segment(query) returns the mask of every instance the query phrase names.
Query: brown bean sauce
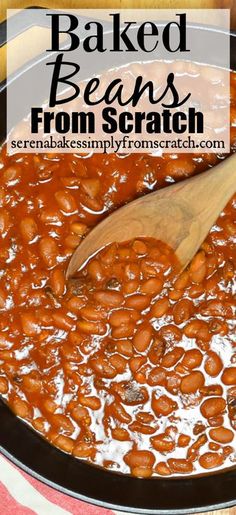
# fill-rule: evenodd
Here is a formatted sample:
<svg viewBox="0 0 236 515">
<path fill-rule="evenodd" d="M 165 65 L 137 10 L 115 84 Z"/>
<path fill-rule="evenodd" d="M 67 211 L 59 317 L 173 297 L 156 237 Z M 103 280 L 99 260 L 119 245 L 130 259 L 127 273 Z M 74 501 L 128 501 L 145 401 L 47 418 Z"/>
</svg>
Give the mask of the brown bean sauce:
<svg viewBox="0 0 236 515">
<path fill-rule="evenodd" d="M 235 196 L 228 204 L 187 270 L 178 275 L 178 264 L 172 250 L 162 243 L 151 239 L 139 239 L 119 245 L 115 243 L 98 253 L 77 276 L 66 284 L 65 271 L 72 253 L 90 229 L 117 207 L 139 196 L 207 169 L 226 156 L 209 154 L 166 154 L 162 157 L 134 154 L 122 159 L 115 155 L 94 155 L 86 160 L 72 154 L 16 155 L 8 157 L 3 147 L 0 161 L 0 393 L 14 412 L 54 445 L 64 451 L 109 469 L 142 477 L 193 474 L 234 465 L 236 458 L 236 368 L 235 315 Z M 233 73 L 231 79 L 231 147 L 234 152 L 236 141 L 236 81 Z"/>
</svg>

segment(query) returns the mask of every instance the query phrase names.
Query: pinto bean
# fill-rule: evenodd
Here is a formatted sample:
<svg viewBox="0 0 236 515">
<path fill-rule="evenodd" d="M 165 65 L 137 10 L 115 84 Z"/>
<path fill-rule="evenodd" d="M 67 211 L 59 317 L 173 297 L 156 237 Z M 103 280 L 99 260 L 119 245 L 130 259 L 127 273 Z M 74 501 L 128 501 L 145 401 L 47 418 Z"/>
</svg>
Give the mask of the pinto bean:
<svg viewBox="0 0 236 515">
<path fill-rule="evenodd" d="M 150 303 L 150 300 L 148 296 L 146 295 L 139 294 L 135 294 L 128 297 L 125 303 L 128 308 L 137 309 L 135 310 L 142 311 L 148 307 Z"/>
<path fill-rule="evenodd" d="M 123 293 L 128 295 L 133 293 L 137 292 L 137 291 L 139 287 L 139 281 L 137 280 L 130 280 L 123 283 Z"/>
<path fill-rule="evenodd" d="M 200 311 L 201 315 L 205 316 L 209 316 L 218 317 L 220 316 L 225 317 L 232 317 L 232 307 L 218 300 L 212 299 L 214 300 L 210 300 L 205 303 L 200 307 Z"/>
<path fill-rule="evenodd" d="M 200 367 L 201 364 L 203 359 L 203 356 L 200 350 L 196 349 L 191 349 L 186 351 L 181 362 L 183 366 L 189 369 L 194 369 Z"/>
<path fill-rule="evenodd" d="M 77 207 L 76 202 L 73 196 L 68 190 L 64 189 L 64 190 L 57 191 L 55 194 L 55 198 L 61 210 L 65 212 L 66 213 L 72 213 L 76 211 Z"/>
<path fill-rule="evenodd" d="M 212 417 L 215 417 L 219 415 L 224 412 L 226 405 L 226 401 L 222 398 L 218 397 L 214 397 L 206 400 L 201 404 L 201 408 L 200 409 L 203 416 L 208 419 Z"/>
<path fill-rule="evenodd" d="M 185 394 L 195 393 L 204 385 L 205 379 L 203 374 L 199 371 L 193 371 L 188 375 L 183 377 L 180 387 L 182 393 Z"/>
<path fill-rule="evenodd" d="M 41 220 L 43 224 L 50 225 L 61 225 L 62 223 L 63 216 L 59 210 L 52 209 L 48 208 L 50 209 L 44 209 L 41 214 L 40 216 L 40 220 Z"/>
<path fill-rule="evenodd" d="M 196 458 L 197 460 L 199 449 L 206 444 L 207 440 L 207 438 L 206 434 L 201 434 L 197 439 L 189 448 L 187 452 L 187 458 L 190 459 L 192 460 L 190 461 L 195 461 Z"/>
<path fill-rule="evenodd" d="M 92 321 L 92 322 L 96 321 L 100 321 L 104 320 L 106 315 L 106 311 L 102 309 L 97 309 L 91 305 L 87 304 L 87 306 L 80 309 L 80 315 L 86 320 Z"/>
<path fill-rule="evenodd" d="M 94 198 L 97 196 L 100 190 L 101 186 L 100 180 L 95 178 L 91 178 L 93 179 L 82 179 L 81 182 L 81 186 L 85 192 L 89 197 L 93 199 Z"/>
<path fill-rule="evenodd" d="M 166 390 L 172 394 L 173 395 L 177 395 L 179 391 L 181 382 L 181 377 L 177 372 L 173 371 L 171 372 L 169 372 L 168 375 L 166 385 Z"/>
<path fill-rule="evenodd" d="M 156 367 L 154 368 L 153 368 L 148 377 L 148 384 L 150 384 L 152 386 L 160 385 L 161 386 L 165 386 L 167 377 L 165 369 L 161 367 Z"/>
<path fill-rule="evenodd" d="M 112 312 L 109 321 L 110 325 L 111 325 L 114 327 L 120 327 L 120 325 L 124 325 L 129 324 L 129 323 L 131 319 L 131 311 L 126 309 L 120 309 Z"/>
<path fill-rule="evenodd" d="M 175 442 L 168 436 L 164 433 L 162 433 L 151 438 L 151 442 L 154 449 L 162 453 L 166 453 L 171 452 L 174 450 L 175 446 Z"/>
<path fill-rule="evenodd" d="M 150 424 L 146 425 L 147 424 L 143 424 L 140 422 L 136 421 L 129 425 L 129 428 L 131 431 L 147 435 L 151 435 L 155 433 L 156 431 L 156 427 L 152 427 Z"/>
<path fill-rule="evenodd" d="M 119 374 L 121 374 L 125 372 L 127 363 L 126 359 L 118 354 L 113 354 L 110 358 L 111 365 L 116 369 Z"/>
<path fill-rule="evenodd" d="M 60 414 L 53 414 L 50 418 L 51 421 L 53 425 L 60 430 L 62 430 L 67 433 L 71 435 L 74 431 L 74 427 L 71 421 L 67 416 Z"/>
<path fill-rule="evenodd" d="M 176 473 L 183 474 L 189 474 L 193 472 L 193 466 L 192 462 L 185 459 L 175 459 L 171 458 L 167 460 L 167 463 L 171 471 Z"/>
<path fill-rule="evenodd" d="M 151 325 L 147 322 L 144 322 L 138 327 L 137 331 L 134 336 L 133 340 L 133 344 L 136 351 L 140 352 L 144 352 L 149 346 L 151 342 L 153 333 L 153 329 Z"/>
<path fill-rule="evenodd" d="M 38 229 L 37 224 L 34 219 L 35 218 L 30 217 L 26 217 L 22 219 L 20 223 L 20 229 L 23 239 L 27 242 L 29 242 L 33 240 L 36 236 L 38 232 Z"/>
<path fill-rule="evenodd" d="M 130 440 L 130 436 L 127 430 L 122 428 L 117 427 L 112 430 L 112 436 L 115 440 L 122 441 L 128 441 Z"/>
<path fill-rule="evenodd" d="M 218 354 L 212 351 L 209 351 L 207 355 L 207 358 L 205 362 L 204 368 L 207 374 L 212 377 L 216 377 L 221 371 L 223 367 L 223 363 L 221 359 Z"/>
<path fill-rule="evenodd" d="M 71 454 L 72 451 L 75 443 L 73 439 L 63 435 L 59 435 L 53 442 L 55 446 L 67 453 Z"/>
<path fill-rule="evenodd" d="M 1 377 L 0 375 L 0 394 L 6 394 L 8 391 L 9 387 L 7 379 L 5 377 Z"/>
<path fill-rule="evenodd" d="M 184 434 L 180 434 L 178 438 L 178 442 L 177 443 L 178 447 L 187 447 L 189 444 L 191 440 L 191 437 L 187 435 Z"/>
<path fill-rule="evenodd" d="M 71 249 L 74 249 L 80 245 L 81 240 L 80 236 L 79 236 L 75 234 L 71 234 L 67 236 L 64 241 L 64 244 L 66 247 L 65 253 L 68 253 L 65 255 L 70 255 L 71 253 Z"/>
<path fill-rule="evenodd" d="M 162 416 L 167 416 L 169 415 L 178 408 L 178 404 L 169 397 L 165 395 L 161 395 L 159 398 L 156 398 L 155 394 L 153 394 L 152 399 L 152 408 L 157 417 Z"/>
<path fill-rule="evenodd" d="M 57 263 L 57 259 L 59 255 L 59 251 L 56 243 L 53 238 L 49 237 L 44 237 L 40 240 L 39 244 L 39 248 L 40 254 L 44 262 L 48 268 L 50 268 L 54 267 Z"/>
<path fill-rule="evenodd" d="M 89 412 L 87 408 L 86 407 L 77 405 L 77 406 L 72 409 L 71 415 L 74 420 L 80 423 L 82 421 L 86 420 L 89 416 Z"/>
<path fill-rule="evenodd" d="M 168 297 L 163 297 L 155 302 L 152 307 L 150 312 L 152 317 L 159 318 L 160 318 L 166 314 L 169 308 L 169 301 Z"/>
<path fill-rule="evenodd" d="M 95 359 L 90 359 L 89 363 L 91 367 L 98 376 L 106 378 L 114 378 L 117 374 L 117 370 L 111 365 L 107 359 L 102 357 L 103 356 L 100 356 Z"/>
<path fill-rule="evenodd" d="M 200 388 L 200 393 L 204 396 L 222 396 L 223 394 L 223 389 L 221 385 L 208 385 L 210 386 L 205 386 Z"/>
<path fill-rule="evenodd" d="M 132 419 L 130 415 L 126 411 L 120 402 L 113 402 L 110 406 L 110 408 L 111 412 L 115 419 L 116 419 L 122 423 L 130 423 Z"/>
<path fill-rule="evenodd" d="M 192 260 L 192 261 L 189 268 L 191 280 L 195 283 L 200 283 L 204 280 L 207 271 L 206 260 L 205 252 L 201 250 L 196 255 Z"/>
<path fill-rule="evenodd" d="M 233 440 L 234 436 L 234 432 L 229 429 L 222 426 L 210 430 L 209 433 L 210 437 L 217 442 L 222 443 L 222 444 L 229 443 Z"/>
<path fill-rule="evenodd" d="M 11 407 L 15 414 L 19 417 L 24 419 L 28 419 L 31 418 L 32 414 L 32 410 L 27 402 L 19 398 L 15 398 L 11 403 Z"/>
<path fill-rule="evenodd" d="M 178 301 L 175 305 L 173 309 L 173 314 L 174 320 L 177 325 L 179 325 L 187 321 L 192 316 L 193 310 L 193 302 L 188 299 L 183 299 Z"/>
<path fill-rule="evenodd" d="M 217 415 L 219 416 L 212 417 L 208 419 L 208 422 L 209 426 L 213 427 L 217 427 L 222 425 L 224 422 L 224 417 L 221 415 Z"/>
<path fill-rule="evenodd" d="M 5 292 L 3 288 L 0 288 L 0 309 L 4 309 L 6 308 L 7 296 L 6 290 Z"/>
<path fill-rule="evenodd" d="M 104 275 L 103 270 L 101 264 L 98 259 L 93 259 L 88 265 L 88 272 L 91 278 L 96 281 L 99 282 L 100 282 L 104 279 Z"/>
<path fill-rule="evenodd" d="M 166 368 L 170 368 L 174 366 L 181 358 L 183 356 L 184 350 L 182 347 L 175 347 L 173 350 L 166 353 L 162 359 L 161 365 Z"/>
<path fill-rule="evenodd" d="M 207 452 L 200 456 L 199 461 L 200 464 L 203 468 L 208 469 L 216 468 L 222 465 L 224 461 L 224 459 L 223 455 L 220 454 L 215 452 Z"/>
<path fill-rule="evenodd" d="M 42 388 L 42 382 L 38 376 L 32 372 L 33 373 L 28 374 L 24 376 L 22 382 L 23 386 L 27 392 L 36 393 L 40 393 Z"/>
<path fill-rule="evenodd" d="M 64 275 L 62 271 L 58 269 L 56 269 L 52 271 L 50 275 L 50 284 L 54 294 L 59 297 L 62 296 L 65 290 L 65 279 Z"/>
<path fill-rule="evenodd" d="M 55 326 L 66 331 L 68 331 L 72 329 L 75 325 L 75 320 L 66 314 L 63 310 L 59 309 L 52 314 L 52 318 L 54 322 Z"/>
<path fill-rule="evenodd" d="M 131 372 L 135 373 L 136 372 L 140 369 L 142 365 L 144 365 L 147 361 L 146 357 L 142 356 L 135 356 L 129 360 L 129 365 Z"/>
<path fill-rule="evenodd" d="M 146 479 L 150 477 L 151 477 L 152 473 L 152 469 L 148 467 L 134 467 L 131 471 L 133 476 L 138 477 L 136 478 L 141 478 Z"/>
<path fill-rule="evenodd" d="M 151 278 L 141 284 L 140 291 L 145 294 L 152 295 L 156 295 L 161 292 L 161 291 L 163 287 L 163 282 L 161 279 L 157 278 Z"/>
<path fill-rule="evenodd" d="M 95 396 L 86 396 L 82 394 L 79 394 L 78 399 L 79 403 L 83 406 L 84 406 L 93 410 L 99 410 L 101 407 L 101 402 L 99 398 Z"/>
<path fill-rule="evenodd" d="M 119 327 L 116 327 L 112 329 L 112 337 L 116 339 L 127 338 L 132 337 L 135 331 L 135 323 L 133 322 L 129 322 L 128 324 L 124 324 Z"/>
<path fill-rule="evenodd" d="M 174 287 L 178 290 L 183 290 L 188 286 L 189 282 L 189 272 L 186 270 L 179 275 L 179 276 L 174 283 Z"/>
<path fill-rule="evenodd" d="M 236 430 L 236 388 L 230 388 L 227 393 L 227 406 L 230 422 L 234 430 L 235 428 Z"/>
<path fill-rule="evenodd" d="M 133 354 L 133 347 L 131 342 L 127 340 L 119 340 L 121 341 L 117 341 L 116 346 L 117 344 L 117 351 L 123 355 L 129 357 L 131 357 Z"/>
<path fill-rule="evenodd" d="M 78 329 L 79 329 L 85 333 L 90 335 L 93 334 L 104 335 L 106 332 L 106 325 L 103 323 L 99 321 L 93 322 L 94 321 L 90 321 L 80 320 L 82 321 L 78 321 L 77 324 Z"/>
<path fill-rule="evenodd" d="M 68 302 L 67 303 L 67 307 L 69 311 L 74 312 L 76 313 L 80 311 L 80 309 L 84 306 L 85 302 L 82 297 L 72 296 Z"/>
<path fill-rule="evenodd" d="M 135 240 L 132 246 L 132 247 L 136 254 L 141 255 L 145 255 L 147 252 L 147 247 L 144 241 L 140 240 Z"/>
<path fill-rule="evenodd" d="M 131 450 L 124 456 L 124 460 L 127 465 L 132 469 L 136 467 L 147 468 L 152 468 L 155 462 L 155 458 L 153 453 L 149 451 L 137 450 Z"/>
<path fill-rule="evenodd" d="M 236 385 L 236 367 L 228 367 L 227 369 L 226 367 L 221 377 L 222 382 L 226 385 Z"/>
<path fill-rule="evenodd" d="M 114 291 L 99 291 L 94 293 L 94 297 L 95 299 L 98 303 L 111 308 L 114 307 L 119 307 L 122 305 L 123 301 L 123 296 L 121 293 Z"/>
<path fill-rule="evenodd" d="M 151 363 L 155 365 L 156 365 L 160 362 L 164 355 L 166 347 L 166 342 L 161 338 L 157 336 L 156 335 L 148 353 L 148 357 Z"/>
<path fill-rule="evenodd" d="M 33 336 L 39 333 L 40 331 L 40 327 L 37 320 L 36 316 L 32 313 L 30 312 L 26 312 L 21 314 L 21 318 L 22 328 L 25 335 L 29 336 Z"/>
<path fill-rule="evenodd" d="M 182 333 L 180 329 L 179 328 L 172 324 L 169 324 L 162 326 L 160 330 L 159 331 L 159 335 L 169 344 L 175 344 L 182 339 Z"/>
<path fill-rule="evenodd" d="M 3 171 L 3 178 L 7 185 L 10 186 L 12 181 L 15 183 L 16 180 L 19 179 L 19 178 L 21 174 L 21 167 L 16 164 L 13 165 L 8 167 Z"/>
<path fill-rule="evenodd" d="M 96 453 L 96 449 L 90 444 L 92 443 L 80 442 L 78 444 L 77 442 L 73 449 L 73 456 L 80 458 L 94 458 L 94 457 Z"/>
<path fill-rule="evenodd" d="M 71 232 L 72 232 L 81 237 L 86 233 L 88 229 L 87 225 L 84 224 L 79 222 L 75 222 L 70 225 Z"/>
<path fill-rule="evenodd" d="M 189 338 L 191 338 L 208 342 L 209 340 L 210 342 L 211 337 L 207 323 L 201 320 L 195 319 L 196 320 L 192 320 L 184 327 L 183 331 L 185 335 Z"/>
<path fill-rule="evenodd" d="M 164 462 L 160 462 L 156 465 L 155 470 L 157 473 L 158 474 L 162 476 L 167 476 L 171 474 L 171 471 L 167 464 Z"/>
</svg>

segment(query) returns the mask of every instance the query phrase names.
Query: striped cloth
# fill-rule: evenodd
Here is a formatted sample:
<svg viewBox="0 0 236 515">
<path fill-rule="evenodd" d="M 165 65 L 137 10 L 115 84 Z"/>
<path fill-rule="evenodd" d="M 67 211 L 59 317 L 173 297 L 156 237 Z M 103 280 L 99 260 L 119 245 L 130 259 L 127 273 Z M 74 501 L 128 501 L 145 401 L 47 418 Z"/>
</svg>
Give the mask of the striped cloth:
<svg viewBox="0 0 236 515">
<path fill-rule="evenodd" d="M 119 513 L 111 510 L 98 507 L 82 502 L 64 494 L 60 493 L 28 475 L 22 471 L 0 454 L 0 514 L 3 515 L 91 515 L 119 515 Z"/>
</svg>

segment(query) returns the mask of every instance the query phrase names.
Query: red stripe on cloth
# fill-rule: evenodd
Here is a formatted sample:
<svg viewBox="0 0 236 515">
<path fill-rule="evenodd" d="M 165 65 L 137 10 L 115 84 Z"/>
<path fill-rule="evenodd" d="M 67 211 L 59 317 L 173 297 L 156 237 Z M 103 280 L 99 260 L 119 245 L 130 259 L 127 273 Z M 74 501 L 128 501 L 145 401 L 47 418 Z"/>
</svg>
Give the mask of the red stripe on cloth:
<svg viewBox="0 0 236 515">
<path fill-rule="evenodd" d="M 33 478 L 24 472 L 21 471 L 22 474 L 32 485 L 35 488 L 47 499 L 56 505 L 72 513 L 72 515 L 114 515 L 113 511 L 103 508 L 102 508 L 80 501 L 69 496 L 61 493 L 56 490 Z"/>
<path fill-rule="evenodd" d="M 0 481 L 0 513 L 3 515 L 35 515 L 35 511 L 33 511 L 30 509 L 20 504 L 12 497 L 7 489 Z"/>
</svg>

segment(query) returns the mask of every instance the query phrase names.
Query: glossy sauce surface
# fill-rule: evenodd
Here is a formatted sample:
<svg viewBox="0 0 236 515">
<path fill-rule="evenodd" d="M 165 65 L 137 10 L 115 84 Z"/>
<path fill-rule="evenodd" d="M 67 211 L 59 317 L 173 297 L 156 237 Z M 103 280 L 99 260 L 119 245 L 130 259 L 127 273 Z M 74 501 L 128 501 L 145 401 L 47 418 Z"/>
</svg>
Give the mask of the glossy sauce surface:
<svg viewBox="0 0 236 515">
<path fill-rule="evenodd" d="M 236 459 L 236 362 L 235 339 L 235 198 L 230 201 L 187 270 L 176 276 L 176 261 L 171 249 L 154 240 L 138 240 L 119 245 L 114 244 L 97 255 L 78 276 L 66 285 L 64 274 L 71 254 L 91 227 L 112 210 L 138 196 L 205 170 L 226 156 L 181 154 L 158 157 L 137 154 L 122 158 L 115 155 L 96 155 L 82 160 L 78 155 L 17 155 L 7 158 L 4 148 L 1 153 L 0 190 L 0 392 L 13 411 L 52 443 L 64 451 L 110 469 L 143 477 L 199 473 L 234 464 Z M 232 76 L 231 144 L 234 151 L 236 142 L 236 100 L 235 77 Z"/>
</svg>

